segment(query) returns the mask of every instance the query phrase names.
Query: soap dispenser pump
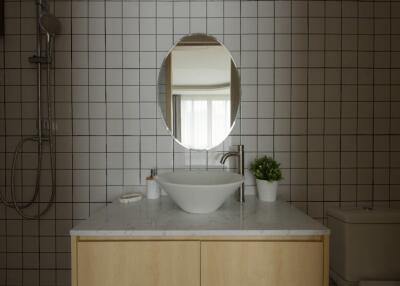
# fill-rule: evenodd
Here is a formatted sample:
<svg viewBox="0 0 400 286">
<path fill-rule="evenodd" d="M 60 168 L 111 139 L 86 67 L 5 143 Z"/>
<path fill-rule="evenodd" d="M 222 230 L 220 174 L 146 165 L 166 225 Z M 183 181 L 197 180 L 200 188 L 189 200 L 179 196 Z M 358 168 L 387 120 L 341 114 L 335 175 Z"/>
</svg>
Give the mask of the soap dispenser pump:
<svg viewBox="0 0 400 286">
<path fill-rule="evenodd" d="M 150 172 L 150 176 L 146 178 L 147 186 L 147 190 L 146 197 L 149 199 L 158 199 L 160 196 L 160 190 L 157 181 L 155 180 L 156 174 L 156 169 L 152 168 Z"/>
</svg>

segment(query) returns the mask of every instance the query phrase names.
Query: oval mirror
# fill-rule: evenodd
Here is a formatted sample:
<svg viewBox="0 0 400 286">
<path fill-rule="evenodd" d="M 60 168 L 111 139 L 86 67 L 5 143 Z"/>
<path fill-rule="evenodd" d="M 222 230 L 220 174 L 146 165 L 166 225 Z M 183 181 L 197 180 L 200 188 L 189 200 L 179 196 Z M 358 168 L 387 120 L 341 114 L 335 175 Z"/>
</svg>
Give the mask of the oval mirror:
<svg viewBox="0 0 400 286">
<path fill-rule="evenodd" d="M 234 124 L 240 101 L 240 83 L 239 74 L 232 57 L 228 50 L 214 37 L 203 34 L 193 34 L 182 38 L 170 51 L 164 60 L 159 72 L 158 87 L 159 104 L 166 126 L 175 140 L 186 148 L 198 150 L 208 150 L 222 143 L 229 134 Z"/>
</svg>

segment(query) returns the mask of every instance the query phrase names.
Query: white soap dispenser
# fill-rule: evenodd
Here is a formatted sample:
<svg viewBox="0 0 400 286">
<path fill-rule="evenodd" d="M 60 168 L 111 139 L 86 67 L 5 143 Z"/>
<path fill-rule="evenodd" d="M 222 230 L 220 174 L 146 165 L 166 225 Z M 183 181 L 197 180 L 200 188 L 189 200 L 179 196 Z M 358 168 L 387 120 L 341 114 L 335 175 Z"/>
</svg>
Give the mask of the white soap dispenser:
<svg viewBox="0 0 400 286">
<path fill-rule="evenodd" d="M 146 178 L 147 186 L 147 190 L 146 197 L 149 199 L 158 199 L 160 196 L 160 189 L 156 180 L 155 179 L 156 173 L 156 169 L 151 169 L 151 173 L 149 177 Z"/>
</svg>

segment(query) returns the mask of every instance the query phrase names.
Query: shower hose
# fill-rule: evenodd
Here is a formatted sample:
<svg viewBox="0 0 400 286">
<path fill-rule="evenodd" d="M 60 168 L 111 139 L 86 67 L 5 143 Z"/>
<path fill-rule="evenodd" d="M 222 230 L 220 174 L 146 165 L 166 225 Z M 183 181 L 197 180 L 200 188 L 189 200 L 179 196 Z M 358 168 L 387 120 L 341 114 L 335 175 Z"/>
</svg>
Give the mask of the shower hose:
<svg viewBox="0 0 400 286">
<path fill-rule="evenodd" d="M 47 136 L 43 136 L 42 131 L 41 98 L 41 65 L 40 58 L 37 64 L 37 89 L 38 95 L 37 110 L 38 132 L 37 136 L 23 138 L 17 145 L 14 152 L 11 169 L 11 177 L 10 198 L 7 198 L 6 190 L 4 193 L 0 192 L 0 200 L 6 207 L 14 208 L 21 217 L 27 219 L 37 219 L 49 211 L 54 201 L 56 185 L 55 184 L 55 174 L 52 126 L 53 120 L 53 112 L 52 103 L 50 95 L 50 66 L 51 60 L 49 51 L 51 48 L 50 40 L 47 43 L 47 82 L 46 86 L 47 94 L 47 112 L 48 132 Z M 31 198 L 26 201 L 20 202 L 17 201 L 16 190 L 16 181 L 15 174 L 17 162 L 23 150 L 23 145 L 28 142 L 37 142 L 37 151 L 38 157 L 37 161 L 34 192 Z M 45 143 L 48 143 L 50 156 L 51 182 L 51 189 L 48 201 L 45 203 L 45 207 L 41 209 L 41 201 L 40 194 L 42 170 L 43 148 Z M 36 214 L 26 214 L 25 209 L 33 205 L 36 201 L 37 205 L 37 210 Z M 40 47 L 39 50 L 39 58 L 40 56 Z"/>
</svg>

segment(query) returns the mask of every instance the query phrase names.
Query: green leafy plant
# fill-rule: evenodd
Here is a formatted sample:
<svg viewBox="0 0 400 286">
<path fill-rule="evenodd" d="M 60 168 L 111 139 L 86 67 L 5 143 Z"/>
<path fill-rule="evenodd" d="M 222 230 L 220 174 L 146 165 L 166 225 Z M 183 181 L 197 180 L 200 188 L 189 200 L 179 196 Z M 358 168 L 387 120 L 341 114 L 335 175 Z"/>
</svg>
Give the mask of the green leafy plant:
<svg viewBox="0 0 400 286">
<path fill-rule="evenodd" d="M 266 180 L 270 182 L 275 181 L 280 181 L 282 178 L 282 173 L 280 169 L 280 164 L 276 162 L 273 158 L 268 156 L 263 156 L 265 157 L 257 158 L 251 163 L 250 168 L 251 173 L 258 179 L 262 180 Z"/>
</svg>

